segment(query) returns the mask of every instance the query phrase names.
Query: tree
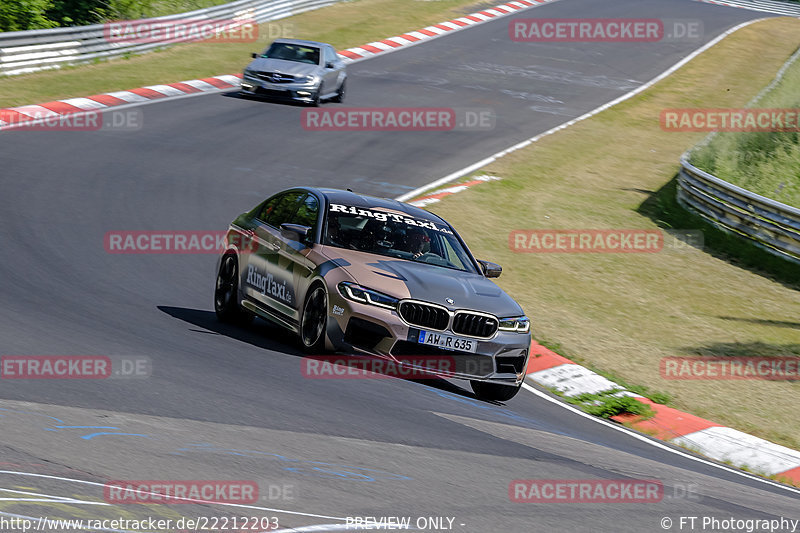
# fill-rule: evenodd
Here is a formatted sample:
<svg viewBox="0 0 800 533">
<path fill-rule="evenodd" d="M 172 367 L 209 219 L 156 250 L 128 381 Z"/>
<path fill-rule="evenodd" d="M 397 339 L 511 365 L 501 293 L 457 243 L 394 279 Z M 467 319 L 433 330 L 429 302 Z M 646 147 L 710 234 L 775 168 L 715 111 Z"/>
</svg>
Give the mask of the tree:
<svg viewBox="0 0 800 533">
<path fill-rule="evenodd" d="M 62 26 L 80 26 L 101 23 L 106 18 L 107 3 L 101 0 L 52 0 L 52 6 L 47 12 L 48 17 Z"/>
<path fill-rule="evenodd" d="M 0 31 L 16 31 L 49 28 L 59 25 L 47 16 L 47 12 L 52 6 L 52 0 L 2 0 L 0 3 Z"/>
</svg>

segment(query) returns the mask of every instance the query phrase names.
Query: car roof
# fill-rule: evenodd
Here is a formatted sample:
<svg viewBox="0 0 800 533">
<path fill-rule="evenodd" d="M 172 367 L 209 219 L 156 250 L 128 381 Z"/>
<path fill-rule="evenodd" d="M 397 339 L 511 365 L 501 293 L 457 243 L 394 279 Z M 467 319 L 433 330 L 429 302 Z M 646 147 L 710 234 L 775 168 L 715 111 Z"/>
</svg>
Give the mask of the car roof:
<svg viewBox="0 0 800 533">
<path fill-rule="evenodd" d="M 449 225 L 445 220 L 430 212 L 406 203 L 391 199 L 383 198 L 360 194 L 355 192 L 330 188 L 308 188 L 327 198 L 328 202 L 339 204 L 364 208 L 382 208 L 402 212 L 418 219 L 439 222 Z"/>
<path fill-rule="evenodd" d="M 296 39 L 281 38 L 275 40 L 274 43 L 294 44 L 299 45 L 308 45 L 320 47 L 326 45 L 331 46 L 326 43 L 319 42 L 315 41 Z"/>
</svg>

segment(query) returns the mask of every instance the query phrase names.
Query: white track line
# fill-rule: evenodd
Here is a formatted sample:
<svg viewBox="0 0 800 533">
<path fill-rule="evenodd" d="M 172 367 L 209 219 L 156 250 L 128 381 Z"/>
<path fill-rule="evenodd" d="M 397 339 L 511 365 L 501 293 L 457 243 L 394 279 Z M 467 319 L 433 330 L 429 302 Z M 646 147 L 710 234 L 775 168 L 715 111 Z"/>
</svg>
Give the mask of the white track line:
<svg viewBox="0 0 800 533">
<path fill-rule="evenodd" d="M 321 524 L 323 525 L 301 526 L 303 527 L 275 530 L 270 533 L 303 533 L 320 532 L 339 531 L 362 530 L 395 530 L 399 529 L 410 530 L 416 530 L 416 528 L 408 527 L 398 527 L 397 524 L 386 525 L 376 524 L 365 525 L 345 524 Z"/>
<path fill-rule="evenodd" d="M 743 477 L 761 482 L 774 487 L 783 489 L 800 495 L 800 489 L 765 479 L 719 463 L 714 462 L 665 444 L 659 441 L 641 434 L 624 426 L 610 422 L 604 419 L 590 415 L 578 408 L 557 399 L 543 392 L 528 384 L 523 382 L 522 387 L 543 399 L 560 406 L 578 415 L 626 434 L 636 439 L 649 444 L 655 447 L 706 465 L 712 466 Z"/>
<path fill-rule="evenodd" d="M 342 521 L 347 520 L 344 518 L 294 511 L 270 508 L 245 504 L 240 504 L 226 503 L 189 498 L 178 497 L 173 498 L 186 501 L 188 503 L 211 504 L 230 507 L 250 509 L 302 516 L 314 518 L 318 518 Z M 62 481 L 66 481 L 98 487 L 105 487 L 106 484 L 57 476 L 5 470 L 0 470 L 0 474 L 6 474 L 57 480 Z M 140 493 L 155 496 L 163 496 L 163 494 L 149 492 L 139 491 Z"/>
<path fill-rule="evenodd" d="M 668 69 L 649 81 L 633 90 L 576 118 L 563 123 L 553 128 L 494 154 L 471 165 L 400 196 L 394 199 L 401 201 L 406 201 L 414 198 L 429 190 L 462 177 L 491 163 L 510 153 L 527 146 L 547 136 L 593 116 L 640 93 L 676 71 L 697 56 L 713 46 L 732 33 L 753 23 L 767 19 L 761 18 L 742 23 L 726 31 L 693 52 Z"/>
<path fill-rule="evenodd" d="M 673 73 L 700 54 L 713 46 L 732 33 L 753 23 L 766 19 L 762 18 L 740 24 L 726 31 L 693 52 L 659 75 L 644 84 L 612 101 L 598 107 L 587 113 L 553 128 L 543 133 L 521 142 L 509 148 L 444 177 L 396 198 L 399 201 L 407 201 L 429 190 L 459 178 L 487 165 L 509 153 L 529 145 L 544 137 L 590 117 L 638 94 Z M 522 383 L 524 388 L 540 397 L 593 421 L 626 433 L 632 437 L 656 447 L 701 463 L 719 468 L 726 471 L 776 487 L 800 494 L 798 489 L 749 474 L 693 455 L 644 436 L 634 431 L 588 414 L 564 402 L 555 399 L 526 383 Z"/>
</svg>

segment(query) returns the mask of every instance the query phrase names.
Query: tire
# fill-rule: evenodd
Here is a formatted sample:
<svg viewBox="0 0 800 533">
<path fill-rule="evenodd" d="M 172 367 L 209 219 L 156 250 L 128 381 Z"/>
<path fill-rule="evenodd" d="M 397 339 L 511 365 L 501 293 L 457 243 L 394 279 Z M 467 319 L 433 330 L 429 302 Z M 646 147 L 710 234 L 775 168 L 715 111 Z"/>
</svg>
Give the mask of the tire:
<svg viewBox="0 0 800 533">
<path fill-rule="evenodd" d="M 311 106 L 314 107 L 319 107 L 321 102 L 321 97 L 323 93 L 323 85 L 324 84 L 320 83 L 319 87 L 312 101 Z"/>
<path fill-rule="evenodd" d="M 470 383 L 474 393 L 478 399 L 486 401 L 507 401 L 513 398 L 519 391 L 522 386 L 505 385 L 473 380 Z"/>
<path fill-rule="evenodd" d="M 226 323 L 244 325 L 251 322 L 254 319 L 252 314 L 241 308 L 238 301 L 238 286 L 239 282 L 238 269 L 238 261 L 236 255 L 232 254 L 226 254 L 222 259 L 215 286 L 214 301 L 214 305 L 215 313 L 219 321 Z"/>
<path fill-rule="evenodd" d="M 342 83 L 336 95 L 333 99 L 333 102 L 340 103 L 342 103 L 344 100 L 346 88 L 346 78 Z"/>
<path fill-rule="evenodd" d="M 309 354 L 318 354 L 323 353 L 325 349 L 325 345 L 327 321 L 327 293 L 324 286 L 320 283 L 316 283 L 308 290 L 301 315 L 299 334 L 302 346 L 305 352 Z"/>
</svg>

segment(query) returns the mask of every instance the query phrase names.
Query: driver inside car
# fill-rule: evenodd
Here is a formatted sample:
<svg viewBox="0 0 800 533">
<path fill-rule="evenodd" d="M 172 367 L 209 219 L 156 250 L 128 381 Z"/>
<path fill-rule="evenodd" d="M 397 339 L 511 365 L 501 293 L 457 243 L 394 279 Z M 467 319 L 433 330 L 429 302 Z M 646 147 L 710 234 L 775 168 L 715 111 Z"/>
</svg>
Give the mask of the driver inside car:
<svg viewBox="0 0 800 533">
<path fill-rule="evenodd" d="M 424 230 L 412 227 L 407 229 L 404 244 L 404 251 L 410 252 L 415 260 L 430 251 L 430 238 Z"/>
</svg>

